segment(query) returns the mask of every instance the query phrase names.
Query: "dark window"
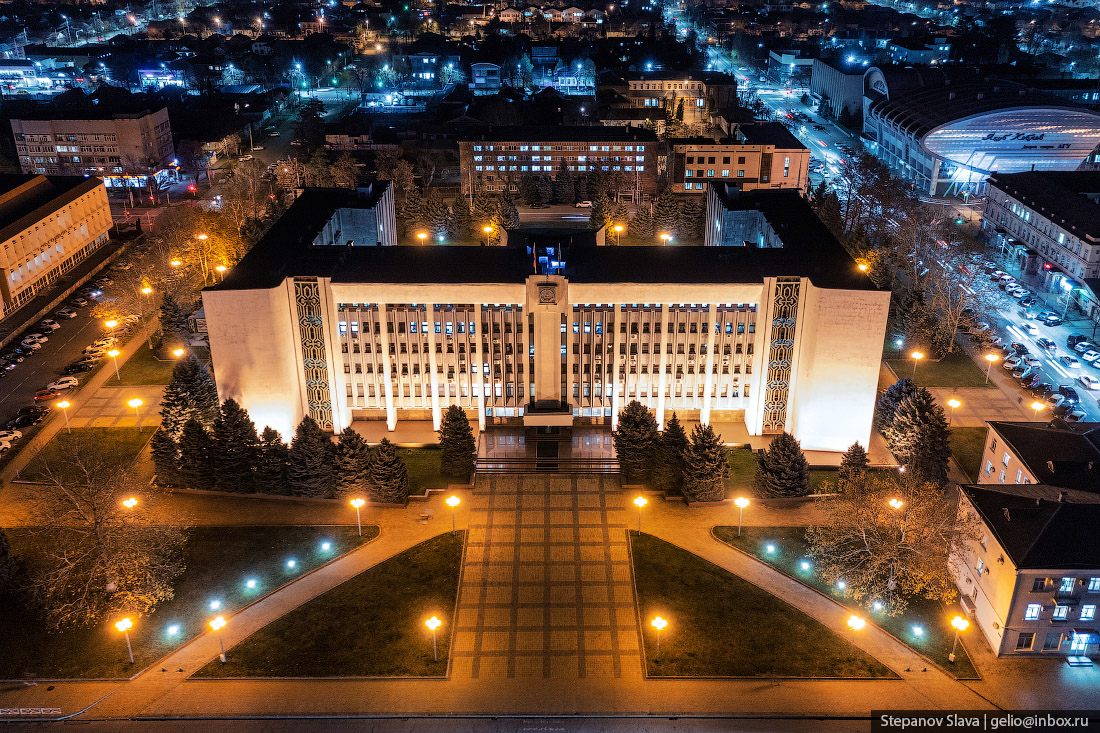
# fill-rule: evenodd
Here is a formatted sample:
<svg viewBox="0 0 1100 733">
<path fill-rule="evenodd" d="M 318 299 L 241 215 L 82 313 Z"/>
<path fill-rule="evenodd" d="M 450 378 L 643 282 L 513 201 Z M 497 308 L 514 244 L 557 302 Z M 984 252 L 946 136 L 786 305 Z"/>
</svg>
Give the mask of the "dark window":
<svg viewBox="0 0 1100 733">
<path fill-rule="evenodd" d="M 1023 632 L 1018 635 L 1016 646 L 1016 650 L 1029 650 L 1032 648 L 1034 640 L 1034 633 L 1030 632 Z"/>
</svg>

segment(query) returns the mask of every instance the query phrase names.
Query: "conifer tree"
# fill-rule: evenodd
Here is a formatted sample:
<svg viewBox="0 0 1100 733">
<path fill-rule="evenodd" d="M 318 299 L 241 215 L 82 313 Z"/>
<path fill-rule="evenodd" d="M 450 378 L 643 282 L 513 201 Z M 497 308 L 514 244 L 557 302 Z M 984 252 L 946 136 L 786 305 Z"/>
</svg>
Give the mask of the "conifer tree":
<svg viewBox="0 0 1100 733">
<path fill-rule="evenodd" d="M 160 314 L 161 333 L 160 342 L 160 350 L 164 351 L 185 345 L 189 339 L 188 314 L 171 293 L 166 291 L 162 299 Z"/>
<path fill-rule="evenodd" d="M 336 494 L 336 467 L 334 461 L 334 447 L 328 435 L 324 432 L 313 418 L 307 415 L 299 424 L 288 453 L 287 480 L 289 491 L 292 495 L 320 498 L 334 498 Z"/>
<path fill-rule="evenodd" d="M 611 213 L 611 219 L 612 225 L 622 225 L 625 229 L 629 223 L 629 209 L 626 203 L 622 201 L 618 201 L 612 206 Z"/>
<path fill-rule="evenodd" d="M 790 433 L 784 432 L 774 438 L 769 447 L 757 455 L 757 464 L 754 480 L 754 484 L 758 495 L 764 498 L 806 496 L 809 492 L 809 466 L 798 441 Z"/>
<path fill-rule="evenodd" d="M 471 213 L 468 201 L 465 197 L 458 196 L 452 205 L 452 228 L 449 232 L 449 236 L 454 239 L 465 240 L 470 238 L 472 233 L 472 224 Z"/>
<path fill-rule="evenodd" d="M 657 424 L 654 416 L 646 407 L 636 400 L 632 400 L 619 414 L 617 427 L 612 434 L 624 482 L 644 482 L 649 478 L 658 437 Z"/>
<path fill-rule="evenodd" d="M 638 206 L 634 216 L 629 225 L 629 231 L 631 236 L 637 239 L 650 240 L 654 238 L 655 234 L 652 209 L 649 205 L 643 203 Z"/>
<path fill-rule="evenodd" d="M 602 193 L 593 199 L 590 211 L 589 228 L 596 230 L 611 225 L 611 205 L 609 200 Z"/>
<path fill-rule="evenodd" d="M 257 489 L 261 492 L 275 494 L 284 494 L 289 493 L 287 474 L 289 448 L 283 441 L 279 433 L 270 427 L 265 427 L 260 437 L 256 474 Z"/>
<path fill-rule="evenodd" d="M 572 172 L 563 157 L 560 161 L 552 188 L 552 193 L 555 203 L 571 205 L 575 203 L 575 179 Z"/>
<path fill-rule="evenodd" d="M 452 404 L 442 415 L 439 432 L 440 454 L 440 472 L 446 476 L 467 480 L 472 476 L 475 464 L 476 442 L 468 420 L 462 408 Z"/>
<path fill-rule="evenodd" d="M 357 431 L 347 427 L 341 434 L 336 447 L 335 456 L 335 461 L 337 469 L 337 487 L 344 494 L 365 492 L 368 488 L 371 450 L 368 444 Z"/>
<path fill-rule="evenodd" d="M 858 441 L 850 446 L 843 456 L 837 473 L 837 488 L 840 493 L 859 493 L 863 491 L 866 482 L 869 459 L 867 453 Z"/>
<path fill-rule="evenodd" d="M 371 499 L 375 502 L 389 504 L 403 504 L 407 501 L 409 493 L 409 485 L 406 465 L 398 454 L 394 445 L 387 439 L 383 438 L 372 454 L 369 473 Z"/>
<path fill-rule="evenodd" d="M 655 231 L 659 234 L 666 233 L 674 237 L 679 234 L 680 214 L 680 205 L 670 193 L 666 192 L 658 197 L 653 207 L 653 219 Z"/>
<path fill-rule="evenodd" d="M 917 392 L 919 388 L 908 378 L 902 378 L 888 388 L 880 397 L 876 409 L 874 423 L 875 428 L 882 432 L 889 441 L 889 436 L 897 409 L 903 399 Z"/>
<path fill-rule="evenodd" d="M 254 492 L 255 482 L 254 470 L 258 462 L 259 444 L 255 426 L 248 414 L 235 400 L 227 399 L 222 405 L 213 426 L 213 466 L 216 472 L 216 483 L 219 490 L 243 493 Z"/>
<path fill-rule="evenodd" d="M 516 229 L 520 224 L 520 216 L 511 195 L 506 192 L 501 194 L 499 208 L 499 224 L 502 229 Z"/>
<path fill-rule="evenodd" d="M 447 233 L 447 216 L 448 210 L 441 193 L 434 187 L 429 189 L 423 203 L 423 221 L 429 232 L 431 241 L 437 241 L 438 237 Z"/>
<path fill-rule="evenodd" d="M 888 443 L 891 451 L 906 468 L 906 472 L 916 480 L 930 482 L 942 487 L 946 485 L 951 451 L 949 439 L 950 433 L 944 412 L 927 389 L 922 388 L 903 398 L 898 405 L 892 424 Z"/>
<path fill-rule="evenodd" d="M 539 196 L 539 201 L 542 203 L 549 203 L 553 194 L 553 186 L 552 181 L 549 176 L 544 175 L 538 177 L 535 182 Z"/>
<path fill-rule="evenodd" d="M 682 491 L 685 497 L 690 501 L 722 501 L 725 497 L 725 480 L 729 474 L 728 451 L 710 425 L 697 425 L 693 428 L 690 444 L 685 454 Z"/>
<path fill-rule="evenodd" d="M 179 448 L 177 442 L 162 428 L 158 428 L 152 437 L 150 444 L 151 453 L 156 473 L 156 480 L 158 485 L 164 487 L 174 487 L 179 485 Z"/>
<path fill-rule="evenodd" d="M 655 489 L 677 494 L 682 490 L 684 466 L 689 445 L 689 439 L 675 413 L 673 413 L 658 441 L 652 480 Z"/>
<path fill-rule="evenodd" d="M 190 417 L 183 427 L 179 443 L 180 453 L 178 476 L 181 484 L 186 487 L 194 489 L 215 489 L 215 478 L 213 462 L 214 443 L 206 429 L 195 417 Z"/>
<path fill-rule="evenodd" d="M 210 427 L 217 415 L 219 402 L 216 387 L 209 372 L 193 353 L 188 355 L 175 366 L 172 377 L 164 393 L 161 409 L 161 427 L 174 439 L 178 441 L 182 433 L 182 427 L 191 417 L 195 417 L 203 426 Z"/>
</svg>

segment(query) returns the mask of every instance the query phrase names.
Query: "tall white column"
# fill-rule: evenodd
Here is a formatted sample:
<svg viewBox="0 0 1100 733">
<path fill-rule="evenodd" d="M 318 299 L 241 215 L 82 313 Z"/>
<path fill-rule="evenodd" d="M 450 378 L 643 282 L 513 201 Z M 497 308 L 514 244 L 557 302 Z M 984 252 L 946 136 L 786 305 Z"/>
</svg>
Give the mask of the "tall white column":
<svg viewBox="0 0 1100 733">
<path fill-rule="evenodd" d="M 382 366 L 384 378 L 383 385 L 385 394 L 387 431 L 393 432 L 396 428 L 396 413 L 393 389 L 393 379 L 391 371 L 389 324 L 387 303 L 378 303 L 378 314 L 379 318 L 382 353 Z"/>
<path fill-rule="evenodd" d="M 619 353 L 620 344 L 623 343 L 621 336 L 623 314 L 619 303 L 614 303 L 614 327 L 612 337 L 612 356 L 607 360 L 611 368 L 611 376 L 609 380 L 612 388 L 612 414 L 611 425 L 613 430 L 617 428 L 618 414 L 621 408 L 620 390 L 626 391 L 626 374 L 621 382 L 619 378 L 619 368 L 620 364 Z"/>
<path fill-rule="evenodd" d="M 703 404 L 700 411 L 700 424 L 709 425 L 712 396 L 714 382 L 713 367 L 714 363 L 715 335 L 717 329 L 718 309 L 718 304 L 712 302 L 709 306 L 709 313 L 711 320 L 707 323 L 710 328 L 707 341 L 707 357 L 705 361 L 705 368 L 704 393 Z"/>
<path fill-rule="evenodd" d="M 476 339 L 475 343 L 478 360 L 476 364 L 476 382 L 478 386 L 478 420 L 479 432 L 484 432 L 486 428 L 485 411 L 485 395 L 486 383 L 483 368 L 485 361 L 485 355 L 483 347 L 483 340 L 488 334 L 482 333 L 483 328 L 482 313 L 482 304 L 478 303 L 476 310 Z"/>
<path fill-rule="evenodd" d="M 661 327 L 660 353 L 658 388 L 659 393 L 656 406 L 656 419 L 659 430 L 663 431 L 665 427 L 665 421 L 664 416 L 666 399 L 667 379 L 666 372 L 668 331 L 675 326 L 670 324 L 671 312 L 670 304 L 661 304 L 659 312 Z"/>
<path fill-rule="evenodd" d="M 434 304 L 426 303 L 426 314 L 428 325 L 429 359 L 431 399 L 433 429 L 437 431 L 440 429 L 441 417 L 439 394 L 439 385 L 434 322 Z"/>
</svg>

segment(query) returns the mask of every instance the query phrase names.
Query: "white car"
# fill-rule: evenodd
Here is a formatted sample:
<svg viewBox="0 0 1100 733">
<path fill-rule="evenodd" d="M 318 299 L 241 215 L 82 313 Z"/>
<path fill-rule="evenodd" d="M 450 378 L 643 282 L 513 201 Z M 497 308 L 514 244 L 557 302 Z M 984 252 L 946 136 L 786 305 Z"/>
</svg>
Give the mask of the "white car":
<svg viewBox="0 0 1100 733">
<path fill-rule="evenodd" d="M 1086 374 L 1079 375 L 1077 379 L 1085 389 L 1094 391 L 1100 389 L 1100 379 Z"/>
<path fill-rule="evenodd" d="M 244 162 L 253 160 L 253 156 L 251 155 L 246 155 L 240 156 L 238 159 L 239 162 Z"/>
<path fill-rule="evenodd" d="M 1095 366 L 1100 358 L 1100 351 L 1090 349 L 1081 354 L 1081 358 L 1082 360 Z"/>
<path fill-rule="evenodd" d="M 18 430 L 4 430 L 0 432 L 0 441 L 9 442 L 21 438 L 23 434 Z"/>
<path fill-rule="evenodd" d="M 22 348 L 34 351 L 40 350 L 42 348 L 40 343 L 36 341 L 31 341 L 25 340 L 20 343 L 20 345 Z"/>
<path fill-rule="evenodd" d="M 1022 354 L 1021 357 L 1024 364 L 1031 367 L 1038 367 L 1042 366 L 1042 361 L 1037 357 L 1031 354 Z"/>
<path fill-rule="evenodd" d="M 1086 411 L 1079 409 L 1075 409 L 1062 416 L 1062 419 L 1069 423 L 1076 423 L 1084 420 L 1087 416 Z"/>
<path fill-rule="evenodd" d="M 1022 323 L 1018 325 L 1020 329 L 1032 336 L 1038 336 L 1040 332 L 1038 328 L 1035 324 L 1031 323 Z"/>
<path fill-rule="evenodd" d="M 1051 393 L 1045 400 L 1046 405 L 1052 408 L 1057 407 L 1063 403 L 1066 399 L 1065 395 L 1058 393 Z"/>
<path fill-rule="evenodd" d="M 79 382 L 77 378 L 72 376 L 64 376 L 46 385 L 46 389 L 61 391 L 74 388 L 78 386 Z"/>
<path fill-rule="evenodd" d="M 55 321 L 51 319 L 46 319 L 40 322 L 39 327 L 46 331 L 55 331 L 61 328 L 60 324 Z"/>
<path fill-rule="evenodd" d="M 48 337 L 39 333 L 32 333 L 25 336 L 21 343 L 26 346 L 29 343 L 36 343 L 41 344 L 48 341 Z"/>
<path fill-rule="evenodd" d="M 1076 357 L 1068 355 L 1064 355 L 1059 357 L 1059 361 L 1068 369 L 1079 369 L 1082 363 Z"/>
<path fill-rule="evenodd" d="M 113 347 L 117 343 L 117 339 L 113 337 L 103 337 L 93 342 L 92 347 L 102 347 L 106 348 Z"/>
<path fill-rule="evenodd" d="M 1004 360 L 1001 367 L 1007 370 L 1012 370 L 1019 366 L 1023 365 L 1023 358 L 1020 356 L 1013 356 Z"/>
<path fill-rule="evenodd" d="M 91 356 L 98 358 L 102 358 L 106 356 L 108 349 L 104 347 L 89 346 L 84 349 L 83 353 L 85 357 Z"/>
<path fill-rule="evenodd" d="M 583 200 L 585 201 L 580 201 L 575 204 L 575 208 L 592 208 L 592 200 Z"/>
</svg>

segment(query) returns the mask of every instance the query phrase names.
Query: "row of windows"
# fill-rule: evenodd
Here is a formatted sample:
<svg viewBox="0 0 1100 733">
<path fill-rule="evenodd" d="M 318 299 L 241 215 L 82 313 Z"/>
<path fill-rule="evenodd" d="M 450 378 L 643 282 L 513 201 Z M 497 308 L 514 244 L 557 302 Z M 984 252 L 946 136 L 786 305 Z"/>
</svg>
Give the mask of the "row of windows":
<svg viewBox="0 0 1100 733">
<path fill-rule="evenodd" d="M 549 145 L 527 145 L 515 144 L 481 145 L 476 144 L 472 146 L 474 152 L 491 151 L 517 151 L 521 152 L 532 151 L 566 151 L 613 152 L 645 152 L 645 145 L 565 145 L 561 144 Z"/>
<path fill-rule="evenodd" d="M 1057 605 L 1053 607 L 1050 620 L 1055 621 L 1065 621 L 1070 620 L 1069 612 L 1071 606 L 1061 605 Z M 1034 603 L 1027 605 L 1025 612 L 1025 620 L 1030 621 L 1040 620 L 1042 614 L 1043 608 L 1042 604 Z M 1095 618 L 1096 608 L 1096 604 L 1086 604 L 1081 607 L 1079 616 L 1077 620 L 1084 621 L 1093 621 Z"/>
</svg>

